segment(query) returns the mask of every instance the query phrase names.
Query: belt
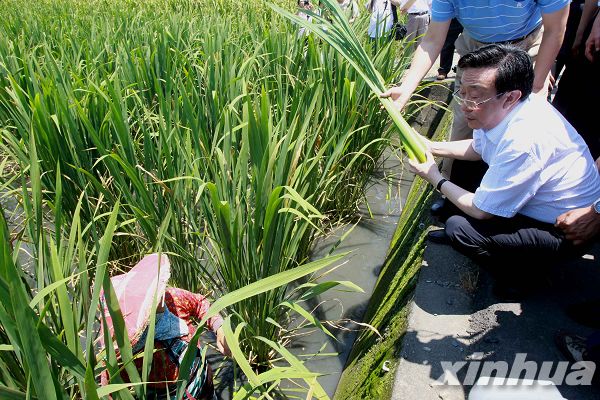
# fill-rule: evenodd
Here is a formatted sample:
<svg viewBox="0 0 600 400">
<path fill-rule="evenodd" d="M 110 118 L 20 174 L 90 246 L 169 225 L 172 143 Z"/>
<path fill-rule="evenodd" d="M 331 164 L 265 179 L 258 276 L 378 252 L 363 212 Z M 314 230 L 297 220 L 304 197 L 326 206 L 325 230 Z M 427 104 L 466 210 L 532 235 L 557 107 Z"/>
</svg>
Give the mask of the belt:
<svg viewBox="0 0 600 400">
<path fill-rule="evenodd" d="M 531 35 L 536 32 L 541 28 L 541 25 L 539 25 L 539 26 L 533 29 L 532 31 L 527 34 L 523 36 L 518 38 L 505 41 L 497 42 L 493 42 L 496 44 L 505 44 L 509 45 L 511 44 L 515 44 L 524 40 Z"/>
<path fill-rule="evenodd" d="M 412 13 L 408 13 L 408 15 L 420 16 L 423 15 L 429 14 L 429 12 L 427 11 L 421 11 L 423 12 Z"/>
</svg>

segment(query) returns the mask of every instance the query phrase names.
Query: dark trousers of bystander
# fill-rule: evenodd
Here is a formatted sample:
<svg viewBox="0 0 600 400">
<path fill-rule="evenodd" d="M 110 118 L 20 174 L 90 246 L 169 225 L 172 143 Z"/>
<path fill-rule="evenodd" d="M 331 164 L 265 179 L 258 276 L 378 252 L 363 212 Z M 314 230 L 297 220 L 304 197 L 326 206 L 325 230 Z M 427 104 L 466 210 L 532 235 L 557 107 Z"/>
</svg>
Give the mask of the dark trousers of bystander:
<svg viewBox="0 0 600 400">
<path fill-rule="evenodd" d="M 555 68 L 553 74 L 556 78 L 559 75 L 566 63 L 571 57 L 572 53 L 572 46 L 574 42 L 579 23 L 582 13 L 583 0 L 573 0 L 570 5 L 569 13 L 566 27 L 563 42 L 556 58 Z"/>
<path fill-rule="evenodd" d="M 572 57 L 567 61 L 563 75 L 559 82 L 557 92 L 553 102 L 554 107 L 569 121 L 586 142 L 594 159 L 600 156 L 600 132 L 598 128 L 600 121 L 598 114 L 598 105 L 600 101 L 600 56 L 596 56 L 594 62 L 589 61 L 584 54 L 583 45 L 578 56 Z M 584 37 L 587 38 L 591 29 L 591 23 L 585 31 Z"/>
<path fill-rule="evenodd" d="M 587 339 L 587 344 L 588 357 L 590 361 L 594 361 L 596 363 L 600 363 L 600 331 L 596 331 L 591 335 Z"/>
<path fill-rule="evenodd" d="M 463 30 L 463 28 L 456 18 L 453 18 L 450 25 L 444 44 L 440 53 L 440 66 L 438 69 L 438 74 L 442 74 L 447 75 L 452 67 L 453 59 L 455 48 L 454 44 L 456 40 L 460 34 Z"/>
</svg>

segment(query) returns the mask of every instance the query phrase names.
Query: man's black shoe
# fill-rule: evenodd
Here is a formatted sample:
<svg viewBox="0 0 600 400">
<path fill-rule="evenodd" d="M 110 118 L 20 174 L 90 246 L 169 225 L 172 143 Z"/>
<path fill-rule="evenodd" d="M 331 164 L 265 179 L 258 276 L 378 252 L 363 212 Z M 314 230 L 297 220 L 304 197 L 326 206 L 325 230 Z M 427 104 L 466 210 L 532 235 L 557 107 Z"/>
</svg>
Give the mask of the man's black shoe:
<svg viewBox="0 0 600 400">
<path fill-rule="evenodd" d="M 444 229 L 439 229 L 437 230 L 432 230 L 427 233 L 427 239 L 428 241 L 433 243 L 451 245 L 450 240 Z"/>
<path fill-rule="evenodd" d="M 600 299 L 597 300 L 591 301 L 575 304 L 568 306 L 566 312 L 568 316 L 579 324 L 598 329 L 600 329 Z"/>
<path fill-rule="evenodd" d="M 430 209 L 431 215 L 436 216 L 440 216 L 446 206 L 446 197 L 442 197 L 433 202 Z"/>
<path fill-rule="evenodd" d="M 555 341 L 557 345 L 567 359 L 572 362 L 580 362 L 589 360 L 587 352 L 586 338 L 581 336 L 563 331 L 559 331 L 555 336 Z"/>
</svg>

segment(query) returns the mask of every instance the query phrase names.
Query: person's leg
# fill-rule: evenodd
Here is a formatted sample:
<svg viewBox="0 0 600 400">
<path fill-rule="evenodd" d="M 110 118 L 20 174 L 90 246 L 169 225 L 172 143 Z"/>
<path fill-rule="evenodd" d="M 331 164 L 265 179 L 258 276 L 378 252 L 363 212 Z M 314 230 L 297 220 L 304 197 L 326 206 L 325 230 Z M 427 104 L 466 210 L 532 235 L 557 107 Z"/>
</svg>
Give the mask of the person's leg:
<svg viewBox="0 0 600 400">
<path fill-rule="evenodd" d="M 197 395 L 196 393 L 193 398 L 196 400 L 212 400 L 216 397 L 215 395 L 215 391 L 213 379 L 213 372 L 211 367 L 207 363 L 206 367 L 206 376 L 204 382 L 200 391 Z"/>
<path fill-rule="evenodd" d="M 595 158 L 600 157 L 600 132 L 598 128 L 597 105 L 600 101 L 600 60 L 590 62 L 583 53 L 585 47 L 581 47 L 579 56 L 568 59 L 565 71 L 559 83 L 553 105 L 573 126 L 583 138 L 590 149 L 591 154 Z M 584 33 L 584 37 L 588 36 L 591 29 L 591 23 Z"/>
<path fill-rule="evenodd" d="M 516 217 L 509 219 L 496 217 L 489 220 L 476 220 L 472 218 L 459 215 L 454 215 L 447 220 L 445 230 L 450 244 L 457 250 L 471 258 L 483 268 L 492 274 L 495 281 L 493 289 L 494 295 L 504 301 L 518 301 L 539 282 L 539 277 L 543 275 L 548 267 L 571 253 L 563 237 L 554 230 L 552 225 L 538 226 L 540 223 L 525 217 Z"/>
<path fill-rule="evenodd" d="M 469 128 L 463 113 L 458 104 L 453 99 L 450 104 L 453 114 L 453 119 L 449 141 L 462 140 L 472 138 L 472 129 Z M 473 39 L 470 36 L 467 32 L 463 31 L 458 37 L 455 43 L 456 50 L 460 57 L 483 46 L 484 44 Z M 449 178 L 452 170 L 453 160 L 448 158 L 443 160 L 443 164 L 441 168 L 441 172 L 444 177 Z M 454 84 L 454 90 L 459 90 L 462 73 L 461 69 L 457 67 L 457 71 Z"/>
<path fill-rule="evenodd" d="M 588 337 L 586 345 L 587 349 L 588 356 L 588 360 L 596 363 L 600 363 L 600 331 L 597 331 Z M 600 308 L 596 312 L 600 313 Z"/>
<path fill-rule="evenodd" d="M 458 21 L 455 17 L 451 22 L 445 41 L 440 54 L 440 66 L 438 70 L 438 74 L 442 74 L 447 75 L 450 71 L 452 67 L 455 47 L 455 42 L 463 29 L 462 25 Z"/>
<path fill-rule="evenodd" d="M 518 47 L 528 52 L 535 66 L 535 64 L 542 40 L 544 31 L 543 26 L 533 32 L 522 41 L 514 44 Z M 551 72 L 549 71 L 546 77 L 545 81 L 545 85 L 548 89 L 550 82 L 550 78 Z"/>
<path fill-rule="evenodd" d="M 452 126 L 451 137 L 451 141 L 467 139 L 472 137 L 472 129 L 468 127 L 463 113 L 455 101 L 452 101 L 454 117 Z M 455 43 L 455 47 L 458 54 L 461 57 L 486 45 L 486 44 L 475 40 L 464 30 L 459 36 Z M 460 89 L 460 84 L 462 76 L 462 70 L 457 67 L 454 89 L 455 91 Z"/>
<path fill-rule="evenodd" d="M 419 23 L 418 16 L 407 14 L 407 21 L 406 25 L 407 33 L 405 39 L 406 44 L 407 42 L 407 47 L 409 48 L 409 52 L 412 53 L 416 47 L 416 39 L 419 27 Z"/>
<path fill-rule="evenodd" d="M 570 59 L 572 50 L 571 50 L 582 14 L 582 10 L 579 3 L 573 1 L 570 6 L 569 14 L 565 31 L 564 39 L 556 59 L 554 74 L 557 79 L 568 59 Z"/>
<path fill-rule="evenodd" d="M 419 46 L 428 28 L 430 19 L 430 15 L 429 14 L 426 14 L 422 15 L 416 16 L 417 26 L 416 33 L 415 31 L 416 37 L 415 48 Z"/>
<path fill-rule="evenodd" d="M 568 316 L 579 324 L 591 327 L 596 329 L 600 329 L 600 298 L 572 304 L 567 307 L 566 312 Z"/>
<path fill-rule="evenodd" d="M 487 220 L 477 220 L 467 216 L 454 215 L 447 220 L 445 230 L 454 248 L 466 255 L 487 266 L 516 269 L 534 260 L 539 265 L 548 260 L 555 260 L 574 253 L 573 248 L 560 232 L 554 228 L 552 224 L 547 224 L 519 215 L 512 218 L 503 218 L 497 217 Z"/>
</svg>

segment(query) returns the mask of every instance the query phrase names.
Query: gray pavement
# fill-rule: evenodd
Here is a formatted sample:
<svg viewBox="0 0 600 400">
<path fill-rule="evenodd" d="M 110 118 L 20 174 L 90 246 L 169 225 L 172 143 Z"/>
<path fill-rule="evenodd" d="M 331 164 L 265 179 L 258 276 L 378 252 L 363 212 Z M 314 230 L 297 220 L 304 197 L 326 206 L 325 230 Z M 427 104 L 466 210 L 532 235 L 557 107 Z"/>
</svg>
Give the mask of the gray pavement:
<svg viewBox="0 0 600 400">
<path fill-rule="evenodd" d="M 542 362 L 552 362 L 555 369 L 560 361 L 567 361 L 554 344 L 555 333 L 561 328 L 585 336 L 594 331 L 569 319 L 565 312 L 566 305 L 600 297 L 600 242 L 589 248 L 588 255 L 553 268 L 548 267 L 544 276 L 531 283 L 531 292 L 519 303 L 502 303 L 492 293 L 493 279 L 469 260 L 448 246 L 428 243 L 410 314 L 408 330 L 404 339 L 400 361 L 397 371 L 392 400 L 467 399 L 472 386 L 465 381 L 470 368 L 479 368 L 478 360 L 505 361 L 510 369 L 520 365 L 527 365 L 535 369 L 537 379 L 543 373 Z M 537 387 L 535 394 L 533 388 L 517 387 L 510 390 L 529 390 L 504 398 L 525 399 L 528 392 L 531 398 L 561 398 L 583 400 L 600 398 L 600 386 L 571 386 L 563 384 L 557 386 L 556 397 L 551 397 L 555 388 Z M 443 376 L 442 362 L 464 362 L 468 363 L 458 371 L 457 378 L 463 385 L 439 385 L 435 382 Z M 536 363 L 523 364 L 518 362 L 519 353 L 524 353 L 525 361 L 532 361 Z M 566 377 L 577 367 L 568 364 Z M 509 392 L 502 387 L 499 394 L 507 396 Z M 483 376 L 480 368 L 475 376 Z M 484 399 L 492 399 L 492 395 L 485 395 Z M 523 371 L 522 378 L 528 375 Z"/>
</svg>

